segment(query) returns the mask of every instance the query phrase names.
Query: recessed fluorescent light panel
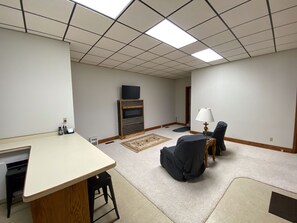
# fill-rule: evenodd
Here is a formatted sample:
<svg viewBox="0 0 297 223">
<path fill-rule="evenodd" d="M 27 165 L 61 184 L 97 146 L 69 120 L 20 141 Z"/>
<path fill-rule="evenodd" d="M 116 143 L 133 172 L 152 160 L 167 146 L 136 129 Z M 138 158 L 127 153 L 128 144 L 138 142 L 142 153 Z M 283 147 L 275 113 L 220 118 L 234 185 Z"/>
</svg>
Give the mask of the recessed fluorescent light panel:
<svg viewBox="0 0 297 223">
<path fill-rule="evenodd" d="M 131 1 L 132 0 L 71 0 L 87 7 L 103 14 L 114 19 L 116 19 L 120 14 L 126 7 Z"/>
<path fill-rule="evenodd" d="M 212 50 L 211 49 L 208 49 L 204 50 L 197 52 L 191 55 L 205 62 L 209 62 L 217 60 L 224 58 Z"/>
<path fill-rule="evenodd" d="M 197 41 L 197 40 L 181 29 L 166 19 L 161 22 L 146 32 L 146 34 L 147 34 L 155 38 L 172 46 L 176 48 L 180 48 L 187 45 Z"/>
</svg>

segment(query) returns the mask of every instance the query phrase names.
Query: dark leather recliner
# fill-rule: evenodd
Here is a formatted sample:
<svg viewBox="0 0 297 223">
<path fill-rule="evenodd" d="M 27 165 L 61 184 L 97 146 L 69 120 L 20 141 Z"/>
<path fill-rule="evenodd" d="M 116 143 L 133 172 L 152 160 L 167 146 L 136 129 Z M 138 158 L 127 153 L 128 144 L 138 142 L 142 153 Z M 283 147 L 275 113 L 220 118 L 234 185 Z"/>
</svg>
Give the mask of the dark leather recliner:
<svg viewBox="0 0 297 223">
<path fill-rule="evenodd" d="M 215 128 L 214 132 L 207 132 L 207 135 L 213 138 L 216 138 L 216 155 L 220 155 L 221 151 L 225 151 L 226 149 L 226 147 L 224 143 L 224 138 L 227 127 L 227 124 L 225 122 L 221 121 L 220 120 L 217 124 L 216 128 Z M 209 154 L 212 154 L 212 150 L 213 149 L 209 148 Z"/>
<path fill-rule="evenodd" d="M 187 135 L 179 138 L 177 142 L 176 146 L 168 147 L 164 147 L 160 152 L 160 162 L 161 164 L 173 178 L 179 181 L 186 181 L 200 176 L 204 172 L 205 168 L 204 159 L 205 151 L 206 139 L 204 135 Z"/>
</svg>

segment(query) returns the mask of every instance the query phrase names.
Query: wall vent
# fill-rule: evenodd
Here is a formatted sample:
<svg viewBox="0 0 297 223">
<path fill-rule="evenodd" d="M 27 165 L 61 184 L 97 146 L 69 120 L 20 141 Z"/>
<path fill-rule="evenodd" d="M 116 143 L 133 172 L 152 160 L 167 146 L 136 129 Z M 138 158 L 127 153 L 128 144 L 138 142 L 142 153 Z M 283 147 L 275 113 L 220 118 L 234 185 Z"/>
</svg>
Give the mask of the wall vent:
<svg viewBox="0 0 297 223">
<path fill-rule="evenodd" d="M 98 145 L 98 138 L 96 137 L 90 137 L 89 140 L 90 143 L 94 145 Z"/>
</svg>

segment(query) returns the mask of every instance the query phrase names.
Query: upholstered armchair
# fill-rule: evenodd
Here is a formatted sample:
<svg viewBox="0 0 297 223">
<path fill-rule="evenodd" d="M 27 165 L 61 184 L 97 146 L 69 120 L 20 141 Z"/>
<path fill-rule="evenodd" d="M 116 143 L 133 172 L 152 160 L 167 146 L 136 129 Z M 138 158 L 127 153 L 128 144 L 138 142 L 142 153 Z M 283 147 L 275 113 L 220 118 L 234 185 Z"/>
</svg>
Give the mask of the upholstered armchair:
<svg viewBox="0 0 297 223">
<path fill-rule="evenodd" d="M 213 138 L 216 138 L 216 155 L 220 155 L 221 151 L 225 151 L 226 149 L 226 147 L 224 143 L 224 138 L 227 127 L 227 124 L 225 122 L 221 121 L 219 121 L 214 131 L 212 132 L 207 132 L 207 135 Z M 212 151 L 210 147 L 209 152 L 209 154 L 212 154 Z"/>
<path fill-rule="evenodd" d="M 164 147 L 160 152 L 160 162 L 161 164 L 173 178 L 179 181 L 186 181 L 200 176 L 204 172 L 205 168 L 204 159 L 205 151 L 206 139 L 204 135 L 187 135 L 179 138 L 175 146 L 169 147 Z"/>
</svg>

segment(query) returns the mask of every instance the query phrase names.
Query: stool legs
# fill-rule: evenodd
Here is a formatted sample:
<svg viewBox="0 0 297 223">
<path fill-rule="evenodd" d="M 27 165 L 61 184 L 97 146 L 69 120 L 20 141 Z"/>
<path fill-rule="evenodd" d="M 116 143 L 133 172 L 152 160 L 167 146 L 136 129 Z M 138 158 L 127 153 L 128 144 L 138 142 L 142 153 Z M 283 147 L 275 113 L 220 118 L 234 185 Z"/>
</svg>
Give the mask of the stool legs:
<svg viewBox="0 0 297 223">
<path fill-rule="evenodd" d="M 116 201 L 113 189 L 112 181 L 110 181 L 109 186 L 108 184 L 109 188 L 110 191 L 111 195 L 111 196 L 115 210 L 116 214 L 118 219 L 120 219 L 119 213 L 117 207 Z"/>
</svg>

